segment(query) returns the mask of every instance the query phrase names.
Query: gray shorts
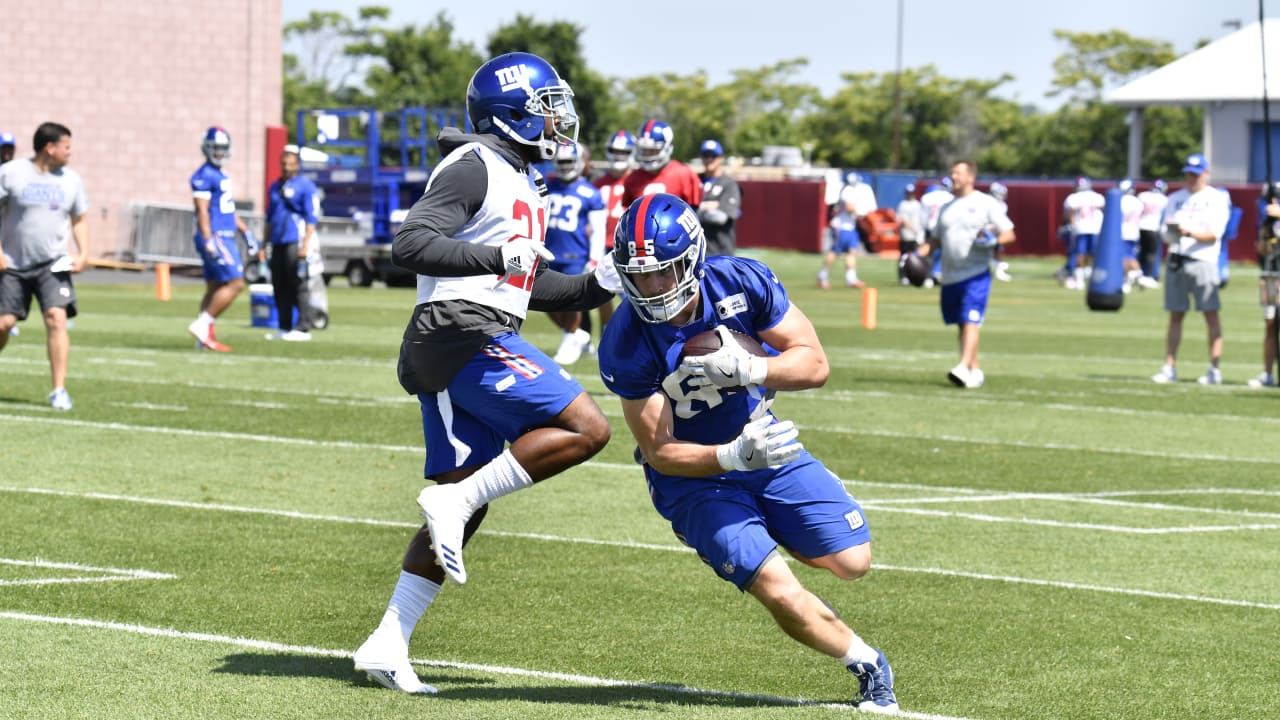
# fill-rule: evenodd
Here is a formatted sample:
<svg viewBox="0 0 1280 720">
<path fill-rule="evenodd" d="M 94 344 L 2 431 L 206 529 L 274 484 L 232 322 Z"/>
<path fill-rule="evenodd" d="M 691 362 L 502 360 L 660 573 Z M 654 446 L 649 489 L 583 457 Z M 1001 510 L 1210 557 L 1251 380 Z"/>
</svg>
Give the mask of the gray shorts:
<svg viewBox="0 0 1280 720">
<path fill-rule="evenodd" d="M 1214 312 L 1220 309 L 1219 287 L 1220 281 L 1217 263 L 1213 262 L 1188 260 L 1183 256 L 1171 255 L 1167 266 L 1164 301 L 1166 312 L 1187 312 L 1190 308 L 1189 296 L 1194 298 L 1196 312 Z M 1172 258 L 1183 258 L 1180 263 Z"/>
<path fill-rule="evenodd" d="M 50 272 L 51 262 L 26 270 L 20 271 L 10 270 L 0 274 L 0 315 L 10 314 L 16 316 L 19 321 L 25 320 L 28 316 L 33 295 L 38 301 L 43 313 L 51 308 L 62 307 L 66 309 L 67 318 L 73 318 L 77 315 L 75 295 L 70 273 L 63 272 L 57 273 Z"/>
</svg>

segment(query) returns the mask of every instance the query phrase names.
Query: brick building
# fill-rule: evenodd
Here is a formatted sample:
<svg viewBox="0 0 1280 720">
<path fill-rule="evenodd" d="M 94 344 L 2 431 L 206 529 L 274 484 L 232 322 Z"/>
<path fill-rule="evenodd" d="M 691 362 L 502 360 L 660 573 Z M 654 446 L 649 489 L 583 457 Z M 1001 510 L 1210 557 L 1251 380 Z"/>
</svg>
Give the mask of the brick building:
<svg viewBox="0 0 1280 720">
<path fill-rule="evenodd" d="M 30 156 L 33 131 L 44 120 L 59 122 L 73 130 L 74 146 L 71 164 L 84 178 L 89 196 L 93 256 L 117 256 L 128 247 L 127 209 L 132 201 L 190 204 L 189 177 L 203 160 L 199 145 L 204 129 L 215 124 L 225 127 L 233 138 L 233 156 L 224 168 L 233 179 L 235 199 L 251 202 L 258 211 L 264 207 L 265 126 L 280 124 L 282 115 L 282 0 L 99 0 L 46 0 L 22 13 L 7 13 L 0 59 L 0 127 L 16 135 L 18 157 Z"/>
</svg>

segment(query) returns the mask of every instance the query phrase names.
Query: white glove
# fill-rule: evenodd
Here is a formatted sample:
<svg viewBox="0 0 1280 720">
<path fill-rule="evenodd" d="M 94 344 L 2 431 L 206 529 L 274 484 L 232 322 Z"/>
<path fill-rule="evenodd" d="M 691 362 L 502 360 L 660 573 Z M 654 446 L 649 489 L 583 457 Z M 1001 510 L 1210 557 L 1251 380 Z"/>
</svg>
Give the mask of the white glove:
<svg viewBox="0 0 1280 720">
<path fill-rule="evenodd" d="M 740 435 L 730 442 L 717 446 L 716 451 L 717 460 L 723 469 L 744 471 L 780 467 L 795 460 L 803 450 L 803 445 L 796 441 L 799 432 L 791 421 L 773 422 L 775 418 L 768 414 L 745 425 Z"/>
<path fill-rule="evenodd" d="M 613 261 L 613 253 L 609 252 L 596 263 L 593 273 L 596 281 L 600 287 L 615 294 L 621 294 L 623 290 L 619 275 Z"/>
<path fill-rule="evenodd" d="M 751 384 L 759 385 L 765 381 L 767 374 L 767 359 L 750 354 L 740 345 L 728 327 L 721 325 L 716 327 L 716 331 L 721 340 L 722 345 L 720 349 L 707 355 L 686 357 L 682 362 L 682 369 L 689 374 L 691 383 L 695 386 L 713 385 L 725 388 L 742 387 Z"/>
<path fill-rule="evenodd" d="M 522 277 L 533 271 L 537 256 L 547 261 L 555 260 L 555 255 L 541 243 L 528 238 L 517 238 L 504 244 L 501 249 L 506 277 Z"/>
</svg>

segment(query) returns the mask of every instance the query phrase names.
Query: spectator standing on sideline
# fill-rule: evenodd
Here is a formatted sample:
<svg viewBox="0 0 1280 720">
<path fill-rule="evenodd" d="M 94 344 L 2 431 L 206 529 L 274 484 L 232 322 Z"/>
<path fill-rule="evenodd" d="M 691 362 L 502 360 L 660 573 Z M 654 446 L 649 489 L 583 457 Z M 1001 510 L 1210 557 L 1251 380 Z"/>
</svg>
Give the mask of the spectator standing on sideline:
<svg viewBox="0 0 1280 720">
<path fill-rule="evenodd" d="M 741 190 L 735 179 L 724 173 L 724 151 L 721 143 L 713 139 L 707 139 L 701 145 L 700 156 L 705 168 L 701 176 L 703 199 L 697 210 L 706 235 L 708 255 L 734 255 L 736 250 L 736 222 L 741 213 Z"/>
<path fill-rule="evenodd" d="M 1252 388 L 1275 387 L 1276 377 L 1273 369 L 1280 358 L 1280 324 L 1277 320 L 1277 307 L 1280 303 L 1280 232 L 1280 183 L 1273 183 L 1269 189 L 1265 187 L 1259 201 L 1259 220 L 1257 250 L 1260 273 L 1259 288 L 1259 297 L 1264 319 L 1263 354 L 1263 371 L 1246 382 Z"/>
<path fill-rule="evenodd" d="M 636 137 L 636 158 L 639 168 L 628 175 L 624 183 L 623 204 L 624 210 L 637 199 L 644 195 L 663 192 L 675 195 L 694 207 L 698 207 L 702 200 L 702 183 L 692 169 L 681 161 L 672 159 L 674 136 L 672 129 L 663 121 L 652 119 L 642 125 Z"/>
<path fill-rule="evenodd" d="M 1177 381 L 1176 357 L 1182 334 L 1183 321 L 1190 308 L 1189 297 L 1193 297 L 1196 310 L 1203 313 L 1207 328 L 1210 367 L 1197 382 L 1216 385 L 1222 382 L 1220 363 L 1223 341 L 1219 312 L 1220 307 L 1218 262 L 1221 241 L 1230 217 L 1229 199 L 1226 193 L 1209 185 L 1209 163 L 1202 153 L 1189 156 L 1183 169 L 1187 182 L 1186 186 L 1171 195 L 1162 217 L 1166 243 L 1171 250 L 1166 263 L 1164 305 L 1169 314 L 1166 338 L 1166 353 L 1164 365 L 1151 379 L 1159 384 Z"/>
<path fill-rule="evenodd" d="M 903 196 L 896 209 L 896 213 L 900 223 L 899 237 L 900 241 L 900 258 L 904 257 L 909 253 L 914 253 L 919 245 L 924 239 L 925 213 L 920 200 L 915 197 L 916 187 L 914 183 L 909 183 L 904 187 Z M 898 274 L 900 284 L 905 285 L 909 284 L 900 262 Z"/>
<path fill-rule="evenodd" d="M 206 160 L 190 178 L 196 221 L 194 244 L 202 259 L 206 289 L 197 319 L 188 325 L 188 332 L 197 340 L 197 348 L 229 353 L 232 349 L 216 339 L 214 322 L 232 303 L 244 287 L 243 264 L 235 236 L 237 229 L 245 236 L 248 253 L 256 256 L 261 249 L 256 238 L 237 215 L 231 181 L 222 169 L 223 163 L 231 157 L 231 141 L 228 132 L 219 126 L 207 128 L 200 147 Z"/>
<path fill-rule="evenodd" d="M 1151 289 L 1159 288 L 1160 265 L 1163 248 L 1161 221 L 1164 209 L 1168 202 L 1167 191 L 1167 183 L 1161 179 L 1156 179 L 1150 189 L 1136 195 L 1143 204 L 1143 212 L 1139 219 L 1139 264 L 1142 274 L 1137 281 L 1140 287 Z"/>
<path fill-rule="evenodd" d="M 318 200 L 315 183 L 300 173 L 300 151 L 296 145 L 286 145 L 281 155 L 281 175 L 269 188 L 266 218 L 268 225 L 268 240 L 271 246 L 270 267 L 278 320 L 278 332 L 267 333 L 267 339 L 281 339 L 287 341 L 310 341 L 311 313 L 308 288 L 309 272 L 308 258 L 314 246 Z M 299 323 L 294 327 L 293 316 L 296 308 Z"/>
<path fill-rule="evenodd" d="M 954 199 L 941 208 L 936 225 L 936 236 L 925 245 L 940 245 L 942 270 L 940 302 L 944 324 L 958 326 L 960 361 L 948 374 L 948 379 L 959 388 L 981 388 L 986 378 L 979 366 L 979 338 L 991 285 L 990 265 L 993 250 L 998 245 L 1007 245 L 1015 241 L 1012 223 L 998 201 L 973 187 L 977 172 L 976 164 L 968 159 L 954 162 L 951 172 Z M 927 256 L 932 248 L 920 253 Z"/>
<path fill-rule="evenodd" d="M 600 192 L 583 177 L 584 161 L 579 145 L 563 144 L 556 151 L 555 170 L 548 182 L 546 247 L 556 258 L 548 263 L 551 270 L 568 275 L 576 275 L 593 271 L 604 255 L 604 240 L 607 211 Z M 586 312 L 577 310 L 549 312 L 552 321 L 562 330 L 562 340 L 553 360 L 560 365 L 572 365 L 591 347 L 591 333 L 582 327 Z"/>
<path fill-rule="evenodd" d="M 72 155 L 72 131 L 59 123 L 45 122 L 33 133 L 34 158 L 9 161 L 0 167 L 0 351 L 5 347 L 16 323 L 27 318 L 33 296 L 38 300 L 46 329 L 52 386 L 49 402 L 55 410 L 72 410 L 73 404 L 65 385 L 71 348 L 66 322 L 78 314 L 71 274 L 81 272 L 88 262 L 90 249 L 87 194 L 80 176 L 68 166 Z M 68 223 L 79 254 L 73 258 L 69 256 L 66 231 Z"/>
<path fill-rule="evenodd" d="M 814 389 L 825 384 L 830 368 L 815 329 L 768 268 L 758 261 L 730 256 L 705 256 L 705 237 L 692 207 L 670 194 L 642 197 L 622 218 L 613 262 L 627 290 L 626 299 L 602 339 L 599 356 L 601 379 L 621 400 L 623 414 L 636 443 L 654 507 L 681 541 L 693 548 L 720 578 L 751 595 L 767 609 L 781 630 L 801 644 L 837 660 L 857 678 L 859 710 L 884 713 L 897 711 L 892 672 L 884 654 L 854 633 L 833 608 L 803 586 L 782 556 L 781 547 L 802 563 L 850 580 L 866 575 L 871 565 L 870 534 L 863 512 L 836 477 L 800 445 L 793 422 L 779 422 L 768 409 L 774 391 Z M 686 340 L 713 329 L 724 344 L 712 354 L 682 357 Z M 735 338 L 735 332 L 776 349 L 772 357 L 751 356 Z"/>
<path fill-rule="evenodd" d="M 829 271 L 838 257 L 843 257 L 845 267 L 844 282 L 847 287 L 862 288 L 865 284 L 857 277 L 857 254 L 861 246 L 861 235 L 858 225 L 859 201 L 866 203 L 865 194 L 856 189 L 864 184 L 860 175 L 855 172 L 850 172 L 845 175 L 844 182 L 839 194 L 829 222 L 828 235 L 828 249 L 824 254 L 822 266 L 817 275 L 817 281 L 820 288 L 830 289 Z"/>
<path fill-rule="evenodd" d="M 496 57 L 479 66 L 468 85 L 466 105 L 476 135 L 445 127 L 437 138 L 443 157 L 397 233 L 392 250 L 393 263 L 418 273 L 417 302 L 403 337 L 398 372 L 402 387 L 420 399 L 426 457 L 424 476 L 437 482 L 417 496 L 427 522 L 410 541 L 398 580 L 381 623 L 354 654 L 354 667 L 388 688 L 416 694 L 436 692 L 419 680 L 407 657 L 411 633 L 449 577 L 459 584 L 467 580 L 461 550 L 483 521 L 489 502 L 555 475 L 590 458 L 607 444 L 611 430 L 602 412 L 577 381 L 518 333 L 528 311 L 591 309 L 620 290 L 612 262 L 601 262 L 593 274 L 568 276 L 546 269 L 544 191 L 530 164 L 553 159 L 558 145 L 577 142 L 577 120 L 570 88 L 547 61 L 530 53 L 516 52 Z"/>
<path fill-rule="evenodd" d="M 593 185 L 599 190 L 606 207 L 606 223 L 604 237 L 604 252 L 607 256 L 613 249 L 613 240 L 617 223 L 625 208 L 622 202 L 625 180 L 634 167 L 635 143 L 634 137 L 630 132 L 620 129 L 610 138 L 605 147 L 605 156 L 607 163 L 606 172 L 594 181 Z M 613 313 L 613 299 L 609 299 L 598 307 L 599 331 L 601 336 Z"/>
<path fill-rule="evenodd" d="M 16 150 L 16 140 L 14 134 L 7 132 L 0 132 L 0 165 L 13 160 Z"/>
</svg>

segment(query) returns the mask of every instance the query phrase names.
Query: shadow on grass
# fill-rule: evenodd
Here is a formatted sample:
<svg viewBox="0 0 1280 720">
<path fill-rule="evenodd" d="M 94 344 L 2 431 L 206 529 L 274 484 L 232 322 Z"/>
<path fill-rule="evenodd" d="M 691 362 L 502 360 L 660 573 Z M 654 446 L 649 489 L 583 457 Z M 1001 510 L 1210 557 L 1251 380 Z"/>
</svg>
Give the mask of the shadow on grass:
<svg viewBox="0 0 1280 720">
<path fill-rule="evenodd" d="M 442 688 L 434 697 L 444 700 L 505 702 L 516 701 L 550 704 L 594 705 L 653 710 L 654 706 L 748 708 L 771 707 L 792 707 L 802 704 L 786 698 L 715 693 L 688 688 L 679 685 L 585 686 L 581 685 L 519 686 L 505 685 L 489 678 L 442 674 L 450 668 L 415 666 L 421 681 Z M 280 653 L 274 654 L 241 653 L 224 656 L 222 665 L 213 672 L 251 676 L 306 677 L 326 678 L 387 692 L 355 671 L 349 658 L 334 658 Z M 851 704 L 850 697 L 816 702 Z"/>
</svg>

